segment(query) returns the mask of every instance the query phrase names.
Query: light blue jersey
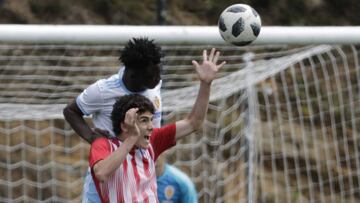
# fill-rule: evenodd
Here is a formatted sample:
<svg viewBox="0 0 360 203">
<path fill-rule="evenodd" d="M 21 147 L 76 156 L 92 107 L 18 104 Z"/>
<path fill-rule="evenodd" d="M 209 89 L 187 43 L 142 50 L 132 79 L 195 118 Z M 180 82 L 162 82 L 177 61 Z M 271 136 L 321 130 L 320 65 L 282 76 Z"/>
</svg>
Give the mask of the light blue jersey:
<svg viewBox="0 0 360 203">
<path fill-rule="evenodd" d="M 184 173 L 175 167 L 167 164 L 165 166 L 164 172 L 161 176 L 157 178 L 157 182 L 158 188 L 157 190 L 160 203 L 197 203 L 197 193 L 194 185 L 190 178 Z"/>
<path fill-rule="evenodd" d="M 77 97 L 76 102 L 78 107 L 80 108 L 84 115 L 91 115 L 93 124 L 97 128 L 107 130 L 113 136 L 115 136 L 112 127 L 111 114 L 113 107 L 113 105 L 119 97 L 133 93 L 126 88 L 122 80 L 124 68 L 120 68 L 119 73 L 108 78 L 99 80 L 88 87 Z M 158 128 L 161 124 L 161 113 L 162 108 L 160 90 L 162 81 L 161 80 L 155 88 L 146 90 L 138 93 L 146 97 L 152 101 L 155 108 L 154 121 L 154 126 Z M 101 202 L 91 175 L 89 167 L 85 180 L 83 190 L 83 203 L 99 203 Z"/>
<path fill-rule="evenodd" d="M 112 128 L 111 114 L 114 104 L 119 97 L 130 94 L 134 94 L 134 92 L 129 91 L 125 86 L 122 80 L 124 69 L 125 68 L 121 68 L 118 73 L 106 79 L 99 80 L 88 87 L 77 97 L 76 102 L 79 108 L 80 108 L 84 115 L 92 115 L 92 121 L 94 125 L 98 128 L 107 130 L 113 137 L 114 135 Z M 160 90 L 162 81 L 161 80 L 155 88 L 146 90 L 138 93 L 146 97 L 152 101 L 155 107 L 154 122 L 155 127 L 160 127 L 161 121 L 161 110 L 162 108 Z"/>
</svg>

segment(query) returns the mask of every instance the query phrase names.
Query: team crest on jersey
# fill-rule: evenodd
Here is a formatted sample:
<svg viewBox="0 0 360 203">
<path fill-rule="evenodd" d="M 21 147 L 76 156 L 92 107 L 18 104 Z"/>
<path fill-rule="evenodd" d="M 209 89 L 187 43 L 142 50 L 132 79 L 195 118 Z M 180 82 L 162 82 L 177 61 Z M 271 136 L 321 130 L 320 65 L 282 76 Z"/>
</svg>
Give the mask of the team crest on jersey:
<svg viewBox="0 0 360 203">
<path fill-rule="evenodd" d="M 174 188 L 174 187 L 170 185 L 169 185 L 165 187 L 165 196 L 167 200 L 168 198 L 168 200 L 172 198 L 174 195 L 174 191 L 175 193 Z"/>
<path fill-rule="evenodd" d="M 158 109 L 160 108 L 160 101 L 159 97 L 156 96 L 153 103 L 154 103 L 155 108 Z"/>
</svg>

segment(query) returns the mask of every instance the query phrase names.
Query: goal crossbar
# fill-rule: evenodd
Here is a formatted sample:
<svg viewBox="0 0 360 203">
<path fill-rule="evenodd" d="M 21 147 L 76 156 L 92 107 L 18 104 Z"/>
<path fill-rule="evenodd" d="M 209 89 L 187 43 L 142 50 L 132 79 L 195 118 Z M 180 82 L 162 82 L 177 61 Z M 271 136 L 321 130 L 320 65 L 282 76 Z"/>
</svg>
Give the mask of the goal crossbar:
<svg viewBox="0 0 360 203">
<path fill-rule="evenodd" d="M 133 37 L 142 36 L 146 36 L 162 44 L 225 44 L 224 40 L 220 37 L 217 26 L 136 26 L 122 25 L 118 26 L 100 25 L 22 25 L 12 24 L 6 25 L 0 25 L 0 42 L 7 43 L 16 43 L 61 44 L 65 43 L 70 44 L 91 44 L 98 43 L 105 44 L 124 43 Z M 356 44 L 360 42 L 360 26 L 271 26 L 262 26 L 259 37 L 253 42 L 258 45 L 265 44 Z"/>
</svg>

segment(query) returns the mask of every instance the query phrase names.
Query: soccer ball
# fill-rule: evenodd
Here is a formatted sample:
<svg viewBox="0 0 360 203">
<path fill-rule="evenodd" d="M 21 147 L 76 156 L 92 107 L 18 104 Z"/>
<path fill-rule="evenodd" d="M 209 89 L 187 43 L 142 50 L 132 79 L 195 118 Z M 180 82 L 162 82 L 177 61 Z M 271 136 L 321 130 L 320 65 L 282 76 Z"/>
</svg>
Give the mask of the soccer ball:
<svg viewBox="0 0 360 203">
<path fill-rule="evenodd" d="M 244 4 L 235 4 L 226 8 L 221 14 L 218 22 L 218 26 L 221 37 L 227 42 L 233 44 L 237 46 L 244 46 L 249 44 L 255 40 L 260 33 L 261 25 L 261 19 L 259 15 L 253 8 L 248 5 Z"/>
</svg>

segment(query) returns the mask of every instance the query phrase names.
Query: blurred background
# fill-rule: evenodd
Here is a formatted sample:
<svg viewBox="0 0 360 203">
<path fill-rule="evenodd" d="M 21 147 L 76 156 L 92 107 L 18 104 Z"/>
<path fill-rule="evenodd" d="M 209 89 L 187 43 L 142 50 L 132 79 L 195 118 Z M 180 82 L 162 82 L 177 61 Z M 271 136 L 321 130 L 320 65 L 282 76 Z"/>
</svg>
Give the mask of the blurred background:
<svg viewBox="0 0 360 203">
<path fill-rule="evenodd" d="M 180 25 L 213 25 L 217 24 L 218 17 L 222 11 L 231 4 L 240 3 L 249 4 L 262 15 L 262 25 L 279 25 L 283 26 L 290 25 L 355 25 L 360 24 L 360 4 L 358 0 L 247 0 L 240 1 L 236 0 L 175 0 L 135 0 L 131 1 L 125 0 L 31 0 L 0 0 L 0 23 L 27 24 L 94 24 L 121 25 L 125 24 L 132 25 L 152 25 L 157 24 Z"/>
</svg>

